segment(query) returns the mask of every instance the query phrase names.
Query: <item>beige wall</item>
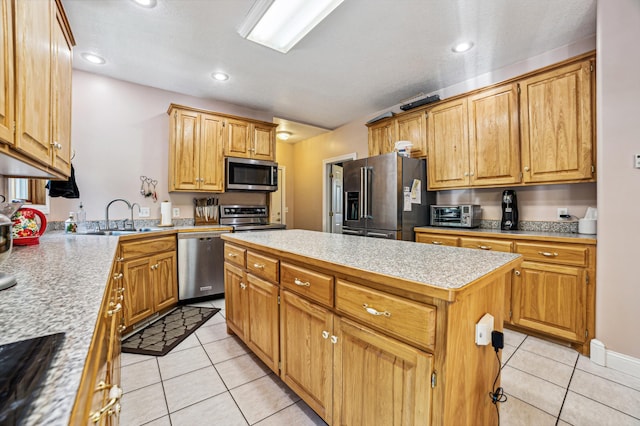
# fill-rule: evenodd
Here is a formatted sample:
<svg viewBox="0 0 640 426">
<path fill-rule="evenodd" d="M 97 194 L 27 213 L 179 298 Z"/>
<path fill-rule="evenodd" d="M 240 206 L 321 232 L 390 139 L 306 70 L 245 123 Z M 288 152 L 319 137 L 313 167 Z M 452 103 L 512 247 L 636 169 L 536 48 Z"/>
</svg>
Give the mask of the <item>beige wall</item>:
<svg viewBox="0 0 640 426">
<path fill-rule="evenodd" d="M 362 124 L 367 121 L 363 119 L 354 121 L 335 130 L 295 144 L 294 149 L 294 157 L 295 165 L 294 170 L 295 188 L 294 193 L 295 213 L 294 220 L 296 228 L 303 229 L 322 231 L 322 192 L 323 160 L 341 156 L 355 152 L 358 158 L 366 157 L 368 149 L 367 142 L 367 128 Z"/>
<path fill-rule="evenodd" d="M 277 141 L 276 146 L 276 161 L 281 167 L 285 167 L 285 173 L 286 177 L 285 184 L 285 207 L 288 211 L 283 213 L 285 216 L 285 221 L 287 228 L 291 229 L 295 228 L 295 217 L 294 198 L 295 189 L 294 168 L 294 146 L 293 144 Z"/>
<path fill-rule="evenodd" d="M 50 198 L 50 220 L 64 221 L 70 211 L 76 211 L 81 200 L 84 205 L 89 220 L 104 219 L 106 204 L 112 199 L 123 198 L 151 209 L 151 218 L 160 218 L 160 201 L 171 200 L 174 207 L 180 207 L 181 217 L 193 217 L 192 198 L 206 196 L 198 193 L 168 193 L 168 146 L 169 118 L 167 112 L 170 102 L 242 116 L 272 121 L 272 115 L 226 103 L 201 99 L 74 70 L 73 75 L 72 144 L 76 154 L 73 163 L 81 196 L 79 200 L 60 198 Z M 265 194 L 228 193 L 221 196 L 221 203 L 265 203 Z M 140 194 L 140 175 L 158 180 L 157 191 L 159 199 L 156 203 Z M 121 202 L 112 206 L 109 218 L 120 219 L 128 216 L 126 208 Z"/>
<path fill-rule="evenodd" d="M 640 258 L 640 228 L 638 221 L 640 214 L 640 170 L 633 167 L 633 156 L 640 153 L 640 128 L 638 124 L 638 100 L 640 96 L 640 58 L 637 47 L 630 43 L 640 39 L 640 2 L 636 0 L 608 0 L 598 2 L 598 56 L 597 60 L 598 136 L 598 163 L 599 167 L 598 196 L 599 205 L 597 267 L 596 337 L 612 351 L 640 358 L 640 335 L 635 327 L 640 323 L 640 282 L 635 267 Z"/>
</svg>

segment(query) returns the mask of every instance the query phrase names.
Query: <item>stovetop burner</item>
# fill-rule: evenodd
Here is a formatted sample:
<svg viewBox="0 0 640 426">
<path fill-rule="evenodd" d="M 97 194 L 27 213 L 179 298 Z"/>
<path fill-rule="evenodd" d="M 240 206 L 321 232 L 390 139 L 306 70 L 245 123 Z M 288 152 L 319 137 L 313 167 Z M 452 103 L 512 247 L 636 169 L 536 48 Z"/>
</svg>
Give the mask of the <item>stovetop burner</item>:
<svg viewBox="0 0 640 426">
<path fill-rule="evenodd" d="M 0 425 L 18 425 L 28 414 L 30 405 L 39 395 L 41 384 L 49 368 L 50 363 L 64 340 L 64 332 L 6 344 L 0 346 Z"/>
</svg>

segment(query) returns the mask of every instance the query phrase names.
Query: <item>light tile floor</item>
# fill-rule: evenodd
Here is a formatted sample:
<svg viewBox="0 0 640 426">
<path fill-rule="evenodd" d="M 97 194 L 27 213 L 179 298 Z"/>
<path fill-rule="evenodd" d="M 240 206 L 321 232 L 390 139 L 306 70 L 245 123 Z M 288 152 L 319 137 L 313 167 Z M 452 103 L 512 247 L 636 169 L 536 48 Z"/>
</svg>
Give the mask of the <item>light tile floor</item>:
<svg viewBox="0 0 640 426">
<path fill-rule="evenodd" d="M 223 309 L 164 357 L 122 354 L 122 386 L 125 391 L 120 422 L 122 426 L 264 425 L 326 425 L 319 417 L 250 352 L 240 340 L 226 334 L 224 299 L 198 303 Z M 500 424 L 504 426 L 585 425 L 640 425 L 640 378 L 595 365 L 586 357 L 569 348 L 510 330 L 505 330 L 505 345 L 502 356 L 502 386 L 508 398 L 507 402 L 500 405 Z"/>
</svg>

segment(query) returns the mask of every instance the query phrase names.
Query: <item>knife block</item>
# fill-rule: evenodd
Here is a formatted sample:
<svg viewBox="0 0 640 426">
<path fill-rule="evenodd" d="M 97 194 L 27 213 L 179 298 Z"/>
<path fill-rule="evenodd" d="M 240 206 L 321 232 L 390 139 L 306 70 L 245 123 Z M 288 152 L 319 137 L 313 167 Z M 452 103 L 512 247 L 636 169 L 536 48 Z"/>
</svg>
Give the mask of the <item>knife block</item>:
<svg viewBox="0 0 640 426">
<path fill-rule="evenodd" d="M 219 224 L 219 205 L 213 206 L 207 206 L 202 209 L 206 209 L 212 213 L 211 216 L 208 216 L 205 218 L 204 214 L 198 215 L 199 208 L 194 206 L 194 225 L 198 226 L 199 225 L 215 225 Z"/>
</svg>

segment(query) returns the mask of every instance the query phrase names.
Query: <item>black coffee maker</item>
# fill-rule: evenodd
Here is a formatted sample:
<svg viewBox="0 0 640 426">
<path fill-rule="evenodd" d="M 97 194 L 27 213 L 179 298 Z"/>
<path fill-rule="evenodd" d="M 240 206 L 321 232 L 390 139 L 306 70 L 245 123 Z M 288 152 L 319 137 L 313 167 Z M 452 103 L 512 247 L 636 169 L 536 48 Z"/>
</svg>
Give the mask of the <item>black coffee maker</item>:
<svg viewBox="0 0 640 426">
<path fill-rule="evenodd" d="M 502 194 L 502 211 L 501 230 L 518 230 L 518 211 L 516 194 L 514 190 L 504 190 Z"/>
</svg>

